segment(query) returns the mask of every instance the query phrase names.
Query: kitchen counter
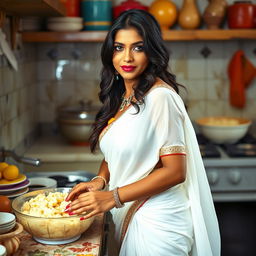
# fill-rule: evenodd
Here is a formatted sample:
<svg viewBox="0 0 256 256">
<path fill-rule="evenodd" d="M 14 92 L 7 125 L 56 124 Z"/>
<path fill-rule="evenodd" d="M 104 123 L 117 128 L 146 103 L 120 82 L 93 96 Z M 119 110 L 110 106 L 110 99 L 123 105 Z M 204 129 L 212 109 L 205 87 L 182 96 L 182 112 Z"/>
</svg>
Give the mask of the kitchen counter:
<svg viewBox="0 0 256 256">
<path fill-rule="evenodd" d="M 20 234 L 18 236 L 21 242 L 18 251 L 13 256 L 36 256 L 41 255 L 64 256 L 100 256 L 102 248 L 103 234 L 104 214 L 96 217 L 89 229 L 82 234 L 81 238 L 74 242 L 68 244 L 60 245 L 49 245 L 41 244 L 32 239 L 31 235 L 24 231 Z"/>
<path fill-rule="evenodd" d="M 97 174 L 100 164 L 103 159 L 103 155 L 99 152 L 92 154 L 90 150 L 89 146 L 76 146 L 69 144 L 59 135 L 50 135 L 46 136 L 43 136 L 36 140 L 34 144 L 25 152 L 24 156 L 32 158 L 39 158 L 43 163 L 38 167 L 33 166 L 29 165 L 24 165 L 24 170 L 27 172 L 34 171 L 70 171 L 85 170 L 94 174 Z"/>
<path fill-rule="evenodd" d="M 61 162 L 84 161 L 88 162 L 93 161 L 100 161 L 103 159 L 103 155 L 101 153 L 91 154 L 89 146 L 75 146 L 67 143 L 62 137 L 57 135 L 55 136 L 44 136 L 39 138 L 25 153 L 25 157 L 39 158 L 43 161 L 48 162 Z"/>
</svg>

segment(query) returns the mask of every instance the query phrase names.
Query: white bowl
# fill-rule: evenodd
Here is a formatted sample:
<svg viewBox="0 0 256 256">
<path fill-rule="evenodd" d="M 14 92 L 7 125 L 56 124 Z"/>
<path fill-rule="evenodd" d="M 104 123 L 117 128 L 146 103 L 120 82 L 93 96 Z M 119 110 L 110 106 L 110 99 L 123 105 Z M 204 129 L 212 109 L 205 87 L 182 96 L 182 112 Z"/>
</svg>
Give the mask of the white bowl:
<svg viewBox="0 0 256 256">
<path fill-rule="evenodd" d="M 16 223 L 16 219 L 14 214 L 4 212 L 0 212 L 0 234 L 2 234 L 6 233 L 12 229 L 13 229 Z"/>
<path fill-rule="evenodd" d="M 83 22 L 83 18 L 77 17 L 52 17 L 47 19 L 47 23 L 77 23 L 81 24 Z"/>
<path fill-rule="evenodd" d="M 43 177 L 35 177 L 33 178 L 29 178 L 30 183 L 29 188 L 30 191 L 39 190 L 49 188 L 56 188 L 57 186 L 57 181 L 51 178 Z"/>
<path fill-rule="evenodd" d="M 3 225 L 9 224 L 13 222 L 14 220 L 15 222 L 15 215 L 11 213 L 4 212 L 0 212 L 0 226 Z"/>
<path fill-rule="evenodd" d="M 222 116 L 218 117 L 207 117 L 196 120 L 196 122 L 199 126 L 199 128 L 202 134 L 207 138 L 213 142 L 219 144 L 226 144 L 224 143 L 230 144 L 235 143 L 240 139 L 247 133 L 248 129 L 251 124 L 251 121 L 247 119 L 231 117 L 225 117 Z"/>
<path fill-rule="evenodd" d="M 83 24 L 81 23 L 82 24 L 76 23 L 60 23 L 62 22 L 55 23 L 51 22 L 53 23 L 48 23 L 47 26 L 48 30 L 52 31 L 69 32 L 75 31 L 79 31 L 83 28 Z"/>
<path fill-rule="evenodd" d="M 7 226 L 3 227 L 0 227 L 0 234 L 4 234 L 8 232 L 13 229 L 16 224 L 16 221 L 12 223 Z"/>
</svg>

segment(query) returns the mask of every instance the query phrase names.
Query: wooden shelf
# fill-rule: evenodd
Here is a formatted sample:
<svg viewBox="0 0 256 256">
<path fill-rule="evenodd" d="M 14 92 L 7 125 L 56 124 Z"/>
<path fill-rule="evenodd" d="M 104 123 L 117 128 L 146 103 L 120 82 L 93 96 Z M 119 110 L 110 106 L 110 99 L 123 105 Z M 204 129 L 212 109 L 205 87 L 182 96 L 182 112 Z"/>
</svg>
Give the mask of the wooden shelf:
<svg viewBox="0 0 256 256">
<path fill-rule="evenodd" d="M 252 30 L 173 30 L 163 31 L 163 36 L 164 40 L 169 41 L 180 41 L 203 40 L 221 40 L 244 39 L 256 39 L 256 29 Z M 106 38 L 107 31 L 82 31 L 80 32 L 23 32 L 22 37 L 24 42 L 101 42 Z"/>
<path fill-rule="evenodd" d="M 0 10 L 5 12 L 5 13 L 9 15 L 20 16 L 65 16 L 66 10 L 63 4 L 58 0 L 0 0 Z"/>
</svg>

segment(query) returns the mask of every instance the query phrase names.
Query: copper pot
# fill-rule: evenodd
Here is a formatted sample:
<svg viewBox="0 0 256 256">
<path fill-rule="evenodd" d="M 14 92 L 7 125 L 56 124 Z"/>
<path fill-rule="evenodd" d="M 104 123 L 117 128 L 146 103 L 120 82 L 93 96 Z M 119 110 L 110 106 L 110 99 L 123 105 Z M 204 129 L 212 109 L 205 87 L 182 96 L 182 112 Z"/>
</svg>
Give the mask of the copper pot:
<svg viewBox="0 0 256 256">
<path fill-rule="evenodd" d="M 90 102 L 85 103 L 81 101 L 79 106 L 74 106 L 60 109 L 58 113 L 58 117 L 57 119 L 60 131 L 62 135 L 66 138 L 68 142 L 74 145 L 87 145 L 88 143 L 89 137 L 91 133 L 91 127 L 94 122 L 98 109 L 97 107 L 93 107 Z"/>
</svg>

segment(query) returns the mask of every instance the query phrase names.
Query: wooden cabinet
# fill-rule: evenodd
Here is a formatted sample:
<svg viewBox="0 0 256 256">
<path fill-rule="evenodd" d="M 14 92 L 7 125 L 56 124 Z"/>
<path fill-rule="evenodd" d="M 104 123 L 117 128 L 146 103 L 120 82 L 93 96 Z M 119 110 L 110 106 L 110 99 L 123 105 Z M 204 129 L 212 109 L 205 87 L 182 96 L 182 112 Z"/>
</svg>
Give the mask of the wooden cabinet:
<svg viewBox="0 0 256 256">
<path fill-rule="evenodd" d="M 164 40 L 169 41 L 180 41 L 203 40 L 221 40 L 244 39 L 256 39 L 256 29 L 246 30 L 227 30 L 229 29 L 211 30 L 202 29 L 200 30 L 169 30 L 163 31 L 163 36 Z M 107 34 L 107 31 L 91 31 L 69 32 L 23 32 L 22 37 L 24 42 L 102 42 Z"/>
<path fill-rule="evenodd" d="M 0 0 L 0 10 L 9 15 L 16 16 L 65 16 L 66 10 L 63 4 L 58 0 Z"/>
</svg>

